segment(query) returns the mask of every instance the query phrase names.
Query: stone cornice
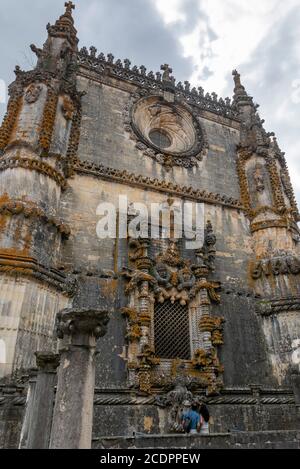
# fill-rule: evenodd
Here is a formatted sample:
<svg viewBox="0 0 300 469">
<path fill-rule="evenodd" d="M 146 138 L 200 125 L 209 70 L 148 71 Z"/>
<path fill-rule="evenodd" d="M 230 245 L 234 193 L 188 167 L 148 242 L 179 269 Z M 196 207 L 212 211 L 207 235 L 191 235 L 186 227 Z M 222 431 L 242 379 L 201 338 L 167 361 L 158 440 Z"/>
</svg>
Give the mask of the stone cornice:
<svg viewBox="0 0 300 469">
<path fill-rule="evenodd" d="M 70 235 L 71 231 L 69 227 L 60 220 L 55 217 L 48 216 L 45 211 L 36 205 L 32 203 L 18 200 L 12 200 L 10 199 L 4 202 L 0 202 L 0 215 L 24 215 L 25 218 L 35 218 L 44 223 L 54 226 L 57 230 L 64 238 L 68 239 Z"/>
<path fill-rule="evenodd" d="M 240 406 L 249 405 L 253 406 L 258 405 L 276 406 L 281 405 L 295 405 L 295 399 L 292 390 L 278 389 L 271 390 L 265 389 L 260 389 L 258 393 L 254 396 L 252 390 L 246 389 L 226 390 L 224 390 L 220 396 L 207 397 L 203 396 L 203 400 L 210 406 L 219 405 L 236 405 Z M 94 401 L 94 406 L 105 406 L 110 405 L 112 406 L 157 405 L 157 400 L 155 395 L 146 397 L 140 396 L 136 396 L 129 390 L 109 389 L 100 391 L 96 389 Z M 0 390 L 0 406 L 6 405 L 17 406 L 24 406 L 26 403 L 26 397 L 23 390 L 12 387 L 3 386 Z"/>
<path fill-rule="evenodd" d="M 66 274 L 55 269 L 43 266 L 34 259 L 29 257 L 23 257 L 16 254 L 12 255 L 4 252 L 0 252 L 0 274 L 13 275 L 20 275 L 33 278 L 54 288 L 70 296 L 74 295 L 76 284 L 74 277 Z"/>
<path fill-rule="evenodd" d="M 97 56 L 97 51 L 95 47 L 90 47 L 90 53 L 84 46 L 78 54 L 77 60 L 79 65 L 100 75 L 108 75 L 114 78 L 128 82 L 145 89 L 147 88 L 156 92 L 165 90 L 166 82 L 160 72 L 154 74 L 151 70 L 147 75 L 145 66 L 137 67 L 132 67 L 130 62 L 127 58 L 123 62 L 120 60 L 114 60 L 113 54 L 108 54 L 107 58 L 102 53 Z M 189 83 L 185 80 L 184 85 L 180 82 L 175 85 L 175 80 L 170 76 L 173 91 L 177 96 L 189 104 L 197 107 L 202 110 L 217 114 L 229 119 L 239 121 L 239 117 L 238 110 L 229 98 L 224 99 L 220 98 L 214 93 L 210 94 L 208 93 L 204 94 L 203 88 L 191 88 Z"/>
<path fill-rule="evenodd" d="M 239 210 L 243 210 L 243 204 L 238 200 L 221 194 L 209 193 L 204 190 L 196 189 L 190 186 L 180 186 L 174 183 L 132 173 L 125 170 L 119 170 L 103 166 L 105 165 L 97 165 L 91 162 L 85 161 L 76 161 L 74 168 L 78 174 L 84 174 L 114 182 L 137 187 L 153 191 L 161 192 L 179 197 L 215 205 L 220 205 Z"/>
</svg>

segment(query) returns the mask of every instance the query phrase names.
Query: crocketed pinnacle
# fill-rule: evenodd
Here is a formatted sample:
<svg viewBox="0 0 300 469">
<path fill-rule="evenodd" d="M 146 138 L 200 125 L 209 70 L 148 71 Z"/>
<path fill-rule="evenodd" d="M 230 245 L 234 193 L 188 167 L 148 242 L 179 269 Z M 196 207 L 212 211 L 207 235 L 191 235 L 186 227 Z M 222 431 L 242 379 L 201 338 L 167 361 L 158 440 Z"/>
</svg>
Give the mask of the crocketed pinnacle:
<svg viewBox="0 0 300 469">
<path fill-rule="evenodd" d="M 64 14 L 60 16 L 60 17 L 52 27 L 50 24 L 47 27 L 49 35 L 56 37 L 64 37 L 68 39 L 71 44 L 75 47 L 79 41 L 77 37 L 77 31 L 74 26 L 74 19 L 71 11 L 75 9 L 75 5 L 70 1 L 65 3 L 66 10 Z"/>
<path fill-rule="evenodd" d="M 232 74 L 234 78 L 235 85 L 233 98 L 233 102 L 237 104 L 238 105 L 246 105 L 253 104 L 253 99 L 247 93 L 244 86 L 242 85 L 241 80 L 241 76 L 236 69 L 232 73 Z"/>
</svg>

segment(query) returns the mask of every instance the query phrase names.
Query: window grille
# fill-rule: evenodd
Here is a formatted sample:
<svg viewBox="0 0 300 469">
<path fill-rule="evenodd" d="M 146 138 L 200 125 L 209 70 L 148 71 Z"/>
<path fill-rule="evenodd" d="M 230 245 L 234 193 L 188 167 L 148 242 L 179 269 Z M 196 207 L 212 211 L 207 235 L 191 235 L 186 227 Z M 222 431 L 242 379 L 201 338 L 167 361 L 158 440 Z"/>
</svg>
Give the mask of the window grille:
<svg viewBox="0 0 300 469">
<path fill-rule="evenodd" d="M 183 306 L 178 302 L 172 305 L 170 301 L 167 301 L 162 304 L 156 304 L 154 311 L 154 332 L 155 352 L 157 356 L 163 359 L 177 359 L 188 360 L 191 358 L 190 345 L 189 319 L 188 314 L 188 306 Z"/>
</svg>

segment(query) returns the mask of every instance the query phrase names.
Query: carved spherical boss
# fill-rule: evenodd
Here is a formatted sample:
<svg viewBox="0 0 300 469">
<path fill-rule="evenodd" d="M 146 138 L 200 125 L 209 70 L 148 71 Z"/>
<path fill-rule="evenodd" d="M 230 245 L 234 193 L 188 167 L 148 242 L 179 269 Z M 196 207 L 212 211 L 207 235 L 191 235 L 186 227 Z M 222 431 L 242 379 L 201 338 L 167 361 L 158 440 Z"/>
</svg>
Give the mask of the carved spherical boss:
<svg viewBox="0 0 300 469">
<path fill-rule="evenodd" d="M 188 168 L 195 166 L 202 159 L 203 153 L 207 146 L 203 131 L 197 118 L 187 107 L 177 102 L 169 102 L 165 100 L 160 96 L 146 96 L 136 100 L 131 104 L 130 115 L 130 126 L 128 126 L 137 142 L 137 148 L 143 151 L 146 156 L 150 156 L 160 163 L 167 166 L 182 166 Z"/>
</svg>

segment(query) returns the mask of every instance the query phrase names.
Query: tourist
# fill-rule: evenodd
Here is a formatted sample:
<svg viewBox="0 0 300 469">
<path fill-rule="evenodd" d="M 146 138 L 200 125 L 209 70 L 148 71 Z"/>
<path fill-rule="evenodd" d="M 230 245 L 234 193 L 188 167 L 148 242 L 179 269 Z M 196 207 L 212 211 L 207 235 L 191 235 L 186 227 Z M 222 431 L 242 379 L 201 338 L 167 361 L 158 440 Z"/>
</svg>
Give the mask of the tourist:
<svg viewBox="0 0 300 469">
<path fill-rule="evenodd" d="M 197 411 L 197 407 L 196 405 L 192 405 L 189 401 L 186 401 L 182 404 L 184 405 L 184 409 L 182 417 L 182 425 L 185 432 L 185 433 L 192 434 L 197 434 L 200 424 L 200 416 L 198 412 Z"/>
</svg>

